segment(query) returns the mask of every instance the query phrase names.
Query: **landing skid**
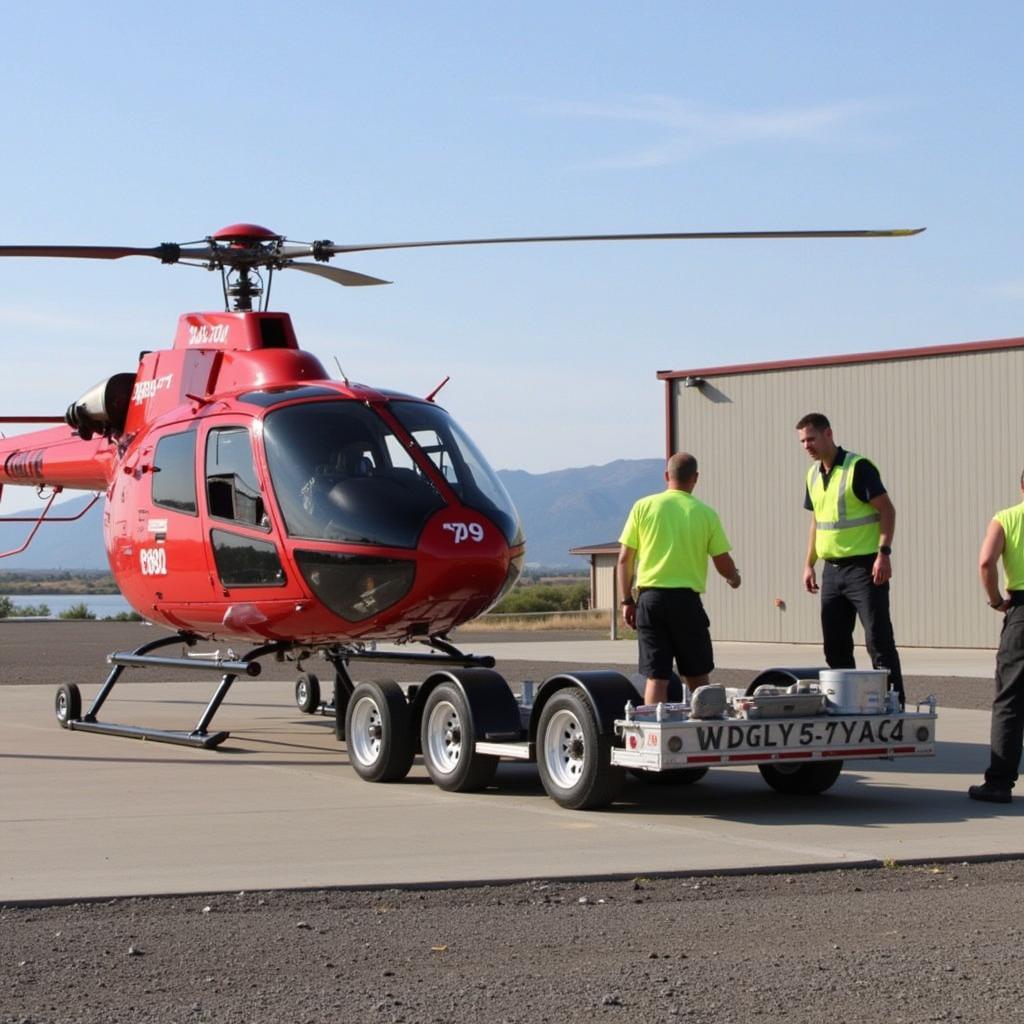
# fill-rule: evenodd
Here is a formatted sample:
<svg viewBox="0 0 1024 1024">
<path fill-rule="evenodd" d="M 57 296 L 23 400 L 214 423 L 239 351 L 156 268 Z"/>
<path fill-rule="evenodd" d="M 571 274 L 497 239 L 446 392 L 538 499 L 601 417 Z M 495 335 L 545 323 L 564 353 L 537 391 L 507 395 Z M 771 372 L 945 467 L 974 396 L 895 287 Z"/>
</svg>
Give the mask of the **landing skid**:
<svg viewBox="0 0 1024 1024">
<path fill-rule="evenodd" d="M 55 712 L 59 724 L 66 729 L 203 748 L 216 748 L 230 736 L 228 731 L 207 731 L 211 721 L 238 675 L 258 676 L 262 670 L 257 659 L 265 655 L 287 650 L 290 644 L 278 642 L 263 645 L 250 651 L 239 660 L 186 658 L 155 656 L 151 652 L 167 646 L 183 643 L 192 647 L 198 638 L 190 634 L 177 634 L 152 641 L 131 652 L 115 652 L 108 656 L 108 662 L 114 666 L 86 713 L 81 715 L 81 694 L 76 684 L 64 684 L 58 689 L 55 701 Z M 100 721 L 96 716 L 127 667 L 175 667 L 221 674 L 221 681 L 195 727 L 190 731 L 157 729 L 149 727 Z"/>
<path fill-rule="evenodd" d="M 221 745 L 231 734 L 227 731 L 208 731 L 211 721 L 238 676 L 257 677 L 261 672 L 260 658 L 272 654 L 282 657 L 298 646 L 288 641 L 271 642 L 252 649 L 239 659 L 168 657 L 151 653 L 164 647 L 179 644 L 194 646 L 200 638 L 185 632 L 153 640 L 131 652 L 113 652 L 107 659 L 113 668 L 86 713 L 82 714 L 82 701 L 79 687 L 72 682 L 58 687 L 55 699 L 55 713 L 58 723 L 65 729 L 209 749 Z M 220 683 L 194 728 L 188 731 L 160 729 L 98 720 L 98 713 L 125 670 L 130 667 L 171 667 L 221 674 Z M 334 717 L 336 737 L 343 741 L 346 708 L 355 685 L 348 671 L 350 660 L 375 660 L 419 664 L 436 664 L 493 667 L 494 659 L 486 656 L 466 655 L 439 638 L 431 638 L 428 645 L 441 653 L 432 655 L 354 650 L 338 647 L 325 650 L 325 656 L 335 669 L 333 700 L 321 701 L 319 682 L 315 675 L 303 672 L 296 685 L 296 703 L 304 712 Z"/>
</svg>

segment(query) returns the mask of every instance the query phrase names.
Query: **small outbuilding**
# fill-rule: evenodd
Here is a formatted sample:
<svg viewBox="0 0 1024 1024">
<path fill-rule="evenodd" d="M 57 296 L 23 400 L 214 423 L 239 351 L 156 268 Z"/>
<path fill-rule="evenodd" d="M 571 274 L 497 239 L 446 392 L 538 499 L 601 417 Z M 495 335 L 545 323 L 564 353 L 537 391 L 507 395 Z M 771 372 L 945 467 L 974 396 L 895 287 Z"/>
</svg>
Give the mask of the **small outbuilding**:
<svg viewBox="0 0 1024 1024">
<path fill-rule="evenodd" d="M 615 573 L 619 550 L 618 541 L 572 548 L 569 553 L 577 556 L 588 557 L 590 565 L 590 581 L 591 601 L 590 606 L 592 610 L 612 610 L 617 604 L 615 585 Z"/>
</svg>

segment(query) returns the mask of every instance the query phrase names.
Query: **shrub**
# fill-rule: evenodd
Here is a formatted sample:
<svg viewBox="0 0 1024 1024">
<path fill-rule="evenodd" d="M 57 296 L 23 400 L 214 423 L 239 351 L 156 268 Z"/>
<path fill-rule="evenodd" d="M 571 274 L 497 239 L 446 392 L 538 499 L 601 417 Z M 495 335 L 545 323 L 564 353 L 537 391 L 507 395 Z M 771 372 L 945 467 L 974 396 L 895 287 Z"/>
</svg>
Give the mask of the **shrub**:
<svg viewBox="0 0 1024 1024">
<path fill-rule="evenodd" d="M 138 613 L 134 611 L 125 612 L 121 611 L 112 616 L 105 616 L 102 621 L 131 622 L 139 622 L 144 621 L 142 616 Z"/>
<path fill-rule="evenodd" d="M 84 602 L 79 602 L 60 612 L 59 619 L 91 620 L 96 620 L 96 615 L 88 607 Z"/>
</svg>

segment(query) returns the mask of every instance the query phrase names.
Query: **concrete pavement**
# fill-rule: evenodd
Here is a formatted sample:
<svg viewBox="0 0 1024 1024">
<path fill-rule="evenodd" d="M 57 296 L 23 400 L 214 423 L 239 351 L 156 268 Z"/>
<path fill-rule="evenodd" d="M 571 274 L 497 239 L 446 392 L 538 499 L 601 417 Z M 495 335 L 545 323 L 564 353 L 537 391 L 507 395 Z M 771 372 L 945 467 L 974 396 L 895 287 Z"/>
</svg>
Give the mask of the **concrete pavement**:
<svg viewBox="0 0 1024 1024">
<path fill-rule="evenodd" d="M 0 687 L 0 901 L 268 888 L 378 885 L 813 866 L 871 861 L 1024 854 L 1023 802 L 997 807 L 969 802 L 964 794 L 987 760 L 988 713 L 940 708 L 938 757 L 887 762 L 850 762 L 836 786 L 821 798 L 789 798 L 770 791 L 755 768 L 716 769 L 695 786 L 650 786 L 631 779 L 619 804 L 600 812 L 566 812 L 546 797 L 532 765 L 501 765 L 495 786 L 481 794 L 448 794 L 432 786 L 419 764 L 402 784 L 369 785 L 354 774 L 327 718 L 300 715 L 292 700 L 292 680 L 239 681 L 214 723 L 233 735 L 220 750 L 206 751 L 62 730 L 53 719 L 53 685 Z M 197 720 L 214 684 L 124 682 L 103 708 L 110 720 L 187 729 Z M 573 651 L 547 644 L 537 657 L 573 661 Z M 529 644 L 515 643 L 505 657 L 526 658 Z M 809 663 L 787 657 L 758 661 L 756 665 Z M 595 644 L 586 644 L 588 661 L 595 661 Z"/>
<path fill-rule="evenodd" d="M 459 637 L 459 645 L 464 651 L 492 654 L 499 660 L 520 659 L 583 663 L 590 662 L 631 663 L 636 661 L 636 640 L 586 640 L 552 643 L 543 639 L 543 633 L 525 634 L 536 638 L 494 643 L 490 642 L 475 643 L 471 631 Z M 748 643 L 714 641 L 715 663 L 719 668 L 752 669 L 824 665 L 821 646 L 814 644 Z M 995 649 L 910 648 L 900 646 L 899 651 L 904 675 L 991 678 L 994 671 Z M 870 660 L 862 646 L 855 651 L 859 667 L 870 667 Z"/>
</svg>

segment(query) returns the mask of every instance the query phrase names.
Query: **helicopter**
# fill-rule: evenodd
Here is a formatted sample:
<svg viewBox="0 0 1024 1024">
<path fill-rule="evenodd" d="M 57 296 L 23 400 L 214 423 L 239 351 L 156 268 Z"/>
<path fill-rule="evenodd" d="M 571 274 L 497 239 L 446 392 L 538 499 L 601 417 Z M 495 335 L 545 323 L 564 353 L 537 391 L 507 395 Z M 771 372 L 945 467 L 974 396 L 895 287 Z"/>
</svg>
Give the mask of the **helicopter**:
<svg viewBox="0 0 1024 1024">
<path fill-rule="evenodd" d="M 495 660 L 462 652 L 450 642 L 449 632 L 493 606 L 517 582 L 527 549 L 520 519 L 507 491 L 467 432 L 435 400 L 440 386 L 423 398 L 331 377 L 316 356 L 301 349 L 289 315 L 269 309 L 270 284 L 277 271 L 300 271 L 348 287 L 380 286 L 388 281 L 328 264 L 337 255 L 377 250 L 477 245 L 645 240 L 900 237 L 925 230 L 783 231 L 561 235 L 364 244 L 296 242 L 257 224 L 238 222 L 195 242 L 150 246 L 0 245 L 0 257 L 116 260 L 133 256 L 220 272 L 224 311 L 184 313 L 169 347 L 141 352 L 136 368 L 113 374 L 70 403 L 64 416 L 0 416 L 0 423 L 57 424 L 0 440 L 0 485 L 52 491 L 21 552 L 31 540 L 64 489 L 92 491 L 104 501 L 103 530 L 109 566 L 124 598 L 144 618 L 167 627 L 173 633 L 108 659 L 113 667 L 85 715 L 77 685 L 61 685 L 54 701 L 58 723 L 66 728 L 206 747 L 218 746 L 229 734 L 210 731 L 210 722 L 237 676 L 259 674 L 263 656 L 294 661 L 300 671 L 295 696 L 302 710 L 335 713 L 339 738 L 350 724 L 341 720 L 355 687 L 348 668 L 353 659 L 401 661 L 462 671 L 480 683 Z M 180 732 L 100 721 L 97 714 L 126 667 L 186 666 L 222 675 L 221 682 L 194 729 Z M 192 647 L 200 641 L 241 641 L 254 645 L 242 656 L 166 657 L 152 652 L 174 644 Z M 302 665 L 316 652 L 335 668 L 333 701 L 320 702 L 319 680 Z M 380 717 L 395 696 L 389 690 L 364 717 L 373 741 L 381 746 Z M 399 652 L 376 650 L 380 641 L 422 646 Z"/>
</svg>

